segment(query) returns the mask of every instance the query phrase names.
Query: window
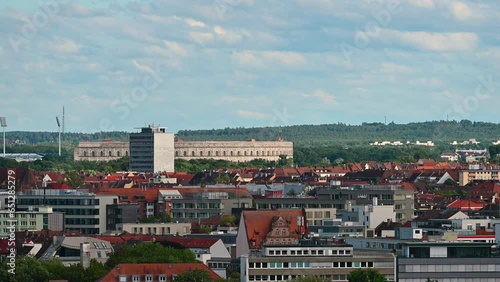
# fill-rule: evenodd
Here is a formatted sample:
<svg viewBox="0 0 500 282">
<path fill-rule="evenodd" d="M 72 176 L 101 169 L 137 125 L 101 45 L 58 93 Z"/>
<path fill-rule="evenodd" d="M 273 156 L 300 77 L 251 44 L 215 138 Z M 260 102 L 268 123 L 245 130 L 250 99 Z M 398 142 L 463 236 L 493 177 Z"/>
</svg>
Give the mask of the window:
<svg viewBox="0 0 500 282">
<path fill-rule="evenodd" d="M 110 157 L 112 156 L 112 151 L 110 151 L 108 152 Z"/>
<path fill-rule="evenodd" d="M 140 276 L 138 275 L 133 275 L 132 277 L 132 281 L 135 282 L 140 282 Z"/>
<path fill-rule="evenodd" d="M 193 150 L 191 154 L 193 156 L 195 156 L 195 152 Z"/>
<path fill-rule="evenodd" d="M 148 275 L 145 276 L 145 281 L 148 282 L 153 282 L 153 275 L 148 274 Z"/>
</svg>

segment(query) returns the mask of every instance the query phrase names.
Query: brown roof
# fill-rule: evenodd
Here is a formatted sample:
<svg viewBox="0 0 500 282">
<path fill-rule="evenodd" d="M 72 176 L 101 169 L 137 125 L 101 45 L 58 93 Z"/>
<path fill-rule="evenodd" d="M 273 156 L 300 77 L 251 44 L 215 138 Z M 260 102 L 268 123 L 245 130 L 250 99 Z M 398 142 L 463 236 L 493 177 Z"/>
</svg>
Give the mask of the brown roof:
<svg viewBox="0 0 500 282">
<path fill-rule="evenodd" d="M 306 216 L 304 210 L 298 209 L 292 210 L 251 210 L 243 211 L 243 218 L 246 229 L 249 247 L 252 249 L 260 249 L 266 237 L 271 228 L 273 218 L 277 217 L 281 217 L 290 224 L 290 232 L 299 235 L 299 227 L 297 223 L 297 217 L 302 216 L 304 220 L 303 221 L 304 226 L 300 232 L 303 235 L 307 234 Z"/>
<path fill-rule="evenodd" d="M 105 276 L 98 281 L 105 282 L 119 281 L 119 276 L 122 275 L 132 276 L 133 275 L 141 275 L 141 281 L 145 281 L 144 277 L 146 274 L 153 275 L 153 280 L 158 282 L 158 275 L 161 274 L 167 275 L 167 281 L 173 281 L 173 275 L 181 274 L 191 270 L 199 269 L 204 270 L 208 272 L 211 278 L 215 280 L 220 279 L 220 276 L 218 275 L 207 266 L 202 263 L 178 263 L 168 264 L 120 264 L 115 267 Z M 131 282 L 131 279 L 126 280 Z"/>
</svg>

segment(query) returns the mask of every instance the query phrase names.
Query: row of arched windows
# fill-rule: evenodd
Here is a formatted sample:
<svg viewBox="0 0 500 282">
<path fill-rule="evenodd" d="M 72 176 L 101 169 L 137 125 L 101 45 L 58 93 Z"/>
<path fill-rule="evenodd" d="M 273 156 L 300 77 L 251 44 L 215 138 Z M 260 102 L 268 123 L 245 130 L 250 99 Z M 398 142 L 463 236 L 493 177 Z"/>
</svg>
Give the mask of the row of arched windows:
<svg viewBox="0 0 500 282">
<path fill-rule="evenodd" d="M 84 151 L 83 154 L 84 157 L 97 157 L 97 155 L 96 151 L 92 151 L 88 152 L 89 151 Z M 121 157 L 122 155 L 121 151 L 116 151 L 116 155 L 113 155 L 113 151 L 108 151 L 108 154 L 106 154 L 110 157 Z M 106 155 L 105 151 L 100 151 L 99 154 L 100 157 L 105 157 Z M 128 151 L 125 151 L 125 156 L 128 156 Z"/>
<path fill-rule="evenodd" d="M 213 155 L 212 151 L 208 151 L 205 156 L 204 151 L 200 151 L 197 155 L 196 151 L 187 152 L 189 151 L 183 151 L 182 156 L 187 157 L 189 156 L 194 157 L 198 157 L 196 156 L 203 157 L 208 157 L 217 156 L 215 157 L 224 156 L 278 156 L 284 154 L 284 152 L 282 151 L 227 151 L 215 151 L 215 154 Z M 181 151 L 177 151 L 176 150 L 175 155 L 177 157 L 181 156 Z"/>
</svg>

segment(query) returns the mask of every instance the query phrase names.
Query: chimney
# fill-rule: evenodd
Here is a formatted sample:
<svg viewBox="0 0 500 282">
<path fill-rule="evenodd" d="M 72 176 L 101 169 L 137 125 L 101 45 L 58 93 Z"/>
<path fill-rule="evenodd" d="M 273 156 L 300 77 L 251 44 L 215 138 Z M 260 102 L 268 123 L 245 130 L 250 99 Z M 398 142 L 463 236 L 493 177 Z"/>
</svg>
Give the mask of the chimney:
<svg viewBox="0 0 500 282">
<path fill-rule="evenodd" d="M 83 268 L 86 269 L 90 266 L 90 244 L 87 242 L 80 244 L 80 263 Z"/>
<path fill-rule="evenodd" d="M 372 205 L 375 206 L 379 205 L 378 204 L 378 198 L 377 197 L 373 197 L 372 201 Z"/>
</svg>

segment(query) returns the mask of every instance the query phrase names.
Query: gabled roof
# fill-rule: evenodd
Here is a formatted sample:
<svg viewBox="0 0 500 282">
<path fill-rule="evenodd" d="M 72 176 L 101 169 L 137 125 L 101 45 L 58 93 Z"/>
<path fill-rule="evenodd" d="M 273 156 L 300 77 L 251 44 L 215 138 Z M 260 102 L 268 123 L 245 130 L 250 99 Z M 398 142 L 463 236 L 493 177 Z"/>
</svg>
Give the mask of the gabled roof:
<svg viewBox="0 0 500 282">
<path fill-rule="evenodd" d="M 300 233 L 304 235 L 307 234 L 306 215 L 304 211 L 299 209 L 295 209 L 293 210 L 249 210 L 243 211 L 242 216 L 244 222 L 248 240 L 249 248 L 252 249 L 260 249 L 265 239 L 267 234 L 271 229 L 273 218 L 277 217 L 281 217 L 289 223 L 290 232 L 297 235 L 297 239 L 299 236 L 299 227 L 297 223 L 297 217 L 303 217 L 303 221 L 304 226 L 300 229 Z"/>
<path fill-rule="evenodd" d="M 455 201 L 448 205 L 447 207 L 452 209 L 467 210 L 479 210 L 483 208 L 487 205 L 487 203 L 483 201 L 469 200 L 455 200 Z"/>
<path fill-rule="evenodd" d="M 167 275 L 167 281 L 173 281 L 173 275 L 181 274 L 191 270 L 200 269 L 208 272 L 211 278 L 215 280 L 220 279 L 220 276 L 218 275 L 212 270 L 202 263 L 174 263 L 172 264 L 120 264 L 113 268 L 109 273 L 99 280 L 101 282 L 106 282 L 119 281 L 120 275 L 125 275 L 129 276 L 136 275 L 141 275 L 141 281 L 144 281 L 144 275 L 148 274 L 154 276 L 154 281 L 158 281 L 158 275 L 161 274 Z M 131 282 L 131 279 L 126 280 Z"/>
</svg>

